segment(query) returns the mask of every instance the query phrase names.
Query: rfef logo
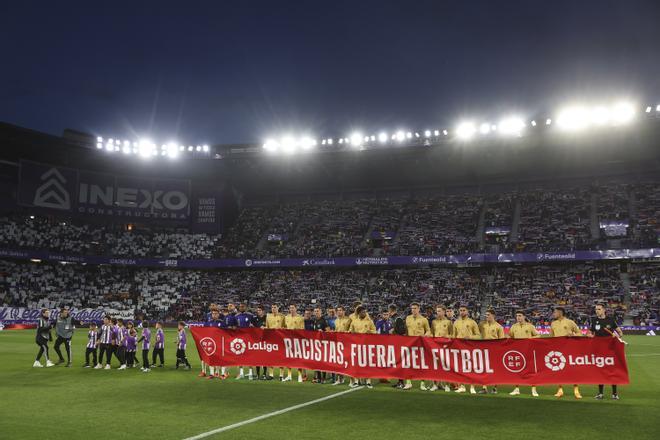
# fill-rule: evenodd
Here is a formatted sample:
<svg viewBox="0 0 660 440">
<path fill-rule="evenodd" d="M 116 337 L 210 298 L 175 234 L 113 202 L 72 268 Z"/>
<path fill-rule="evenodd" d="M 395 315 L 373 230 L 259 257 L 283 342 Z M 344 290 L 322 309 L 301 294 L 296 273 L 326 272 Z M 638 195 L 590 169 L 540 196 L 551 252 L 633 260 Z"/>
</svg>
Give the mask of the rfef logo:
<svg viewBox="0 0 660 440">
<path fill-rule="evenodd" d="M 524 370 L 526 366 L 526 361 L 525 357 L 521 352 L 514 350 L 510 350 L 503 355 L 502 361 L 505 368 L 509 371 L 513 373 L 518 373 Z"/>
<path fill-rule="evenodd" d="M 202 348 L 202 349 L 206 355 L 211 356 L 216 352 L 217 347 L 215 341 L 211 338 L 209 337 L 205 337 L 201 339 L 199 343 Z"/>
<path fill-rule="evenodd" d="M 566 359 L 562 353 L 557 351 L 551 351 L 546 355 L 544 359 L 546 367 L 552 371 L 560 371 L 565 367 L 566 363 Z"/>
<path fill-rule="evenodd" d="M 246 351 L 247 345 L 243 339 L 239 338 L 235 338 L 235 339 L 231 341 L 229 345 L 230 351 L 236 355 L 240 355 L 244 353 Z"/>
</svg>

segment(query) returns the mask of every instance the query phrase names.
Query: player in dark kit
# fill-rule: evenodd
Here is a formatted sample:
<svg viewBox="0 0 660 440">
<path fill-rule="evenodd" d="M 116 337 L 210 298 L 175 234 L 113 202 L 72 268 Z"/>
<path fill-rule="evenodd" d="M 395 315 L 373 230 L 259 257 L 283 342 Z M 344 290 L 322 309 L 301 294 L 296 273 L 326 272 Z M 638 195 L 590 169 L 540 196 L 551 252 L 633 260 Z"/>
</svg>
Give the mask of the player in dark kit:
<svg viewBox="0 0 660 440">
<path fill-rule="evenodd" d="M 613 317 L 606 315 L 605 305 L 599 304 L 595 306 L 596 317 L 592 318 L 589 333 L 589 337 L 616 337 L 621 338 L 622 332 L 616 321 Z M 604 384 L 599 384 L 598 394 L 594 397 L 598 400 L 602 400 L 604 392 Z M 612 394 L 611 398 L 614 400 L 619 400 L 619 397 L 616 384 L 612 384 Z"/>
<path fill-rule="evenodd" d="M 51 330 L 52 326 L 49 319 L 50 311 L 47 309 L 42 309 L 37 328 L 36 339 L 36 343 L 39 347 L 39 351 L 34 362 L 33 367 L 43 367 L 40 361 L 43 354 L 45 354 L 46 362 L 46 367 L 50 367 L 54 365 L 49 358 L 48 342 L 52 340 Z"/>
<path fill-rule="evenodd" d="M 314 312 L 314 316 L 312 319 L 312 326 L 311 330 L 316 331 L 320 331 L 325 332 L 330 331 L 330 327 L 325 318 L 320 307 L 315 307 Z M 315 371 L 314 376 L 312 383 L 324 384 L 326 378 L 326 371 Z M 334 383 L 336 377 L 332 377 L 332 382 Z"/>
</svg>

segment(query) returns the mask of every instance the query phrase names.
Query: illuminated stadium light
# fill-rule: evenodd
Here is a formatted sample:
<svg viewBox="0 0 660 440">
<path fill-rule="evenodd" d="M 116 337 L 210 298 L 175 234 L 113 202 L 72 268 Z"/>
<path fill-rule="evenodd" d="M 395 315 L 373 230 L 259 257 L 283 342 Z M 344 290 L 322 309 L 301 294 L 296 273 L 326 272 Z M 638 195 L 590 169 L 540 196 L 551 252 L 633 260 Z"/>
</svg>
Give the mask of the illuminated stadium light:
<svg viewBox="0 0 660 440">
<path fill-rule="evenodd" d="M 343 144 L 344 139 L 342 138 L 340 138 L 338 142 L 339 144 Z"/>
<path fill-rule="evenodd" d="M 366 143 L 370 141 L 370 137 L 369 136 L 365 136 L 364 138 L 364 142 Z"/>
<path fill-rule="evenodd" d="M 591 113 L 591 122 L 597 125 L 603 125 L 607 124 L 610 120 L 610 110 L 602 106 L 600 106 L 593 109 Z"/>
<path fill-rule="evenodd" d="M 583 107 L 569 107 L 560 112 L 557 118 L 557 124 L 561 129 L 569 131 L 575 131 L 583 129 L 587 127 L 590 121 L 590 116 L 588 111 Z"/>
<path fill-rule="evenodd" d="M 96 146 L 97 149 L 101 149 L 103 148 L 103 144 L 101 143 L 97 143 Z"/>
<path fill-rule="evenodd" d="M 424 133 L 424 137 L 428 138 L 431 137 L 431 131 L 429 130 L 425 130 Z"/>
<path fill-rule="evenodd" d="M 357 147 L 361 146 L 363 141 L 363 137 L 362 134 L 358 133 L 353 133 L 350 138 L 350 143 L 352 146 Z"/>
<path fill-rule="evenodd" d="M 301 147 L 304 151 L 308 151 L 312 149 L 316 144 L 316 141 L 312 139 L 309 137 L 302 137 L 300 141 L 300 145 Z"/>
<path fill-rule="evenodd" d="M 207 145 L 203 145 L 202 148 L 204 152 L 209 152 L 209 146 Z"/>
<path fill-rule="evenodd" d="M 412 132 L 408 132 L 407 131 L 406 136 L 408 139 L 412 139 Z"/>
<path fill-rule="evenodd" d="M 656 112 L 660 112 L 660 104 L 656 106 Z"/>
<path fill-rule="evenodd" d="M 401 142 L 405 140 L 405 133 L 402 131 L 397 131 L 395 137 L 397 141 Z"/>
<path fill-rule="evenodd" d="M 114 144 L 114 140 L 111 138 L 109 138 L 108 141 L 109 144 Z"/>
<path fill-rule="evenodd" d="M 630 122 L 634 119 L 635 115 L 635 106 L 629 103 L 623 102 L 614 105 L 611 111 L 611 119 L 614 124 L 626 124 Z"/>
<path fill-rule="evenodd" d="M 446 136 L 450 133 L 447 132 L 449 131 L 445 129 L 444 131 L 443 129 L 443 135 Z"/>
<path fill-rule="evenodd" d="M 140 141 L 138 149 L 138 153 L 141 157 L 146 158 L 148 158 L 153 155 L 157 154 L 156 150 L 154 147 L 153 143 L 148 140 L 144 139 Z"/>
<path fill-rule="evenodd" d="M 552 119 L 548 118 L 545 123 L 547 125 L 551 125 L 552 123 Z"/>
<path fill-rule="evenodd" d="M 108 142 L 105 147 L 107 151 L 111 152 L 114 151 L 114 147 L 112 142 L 108 141 Z"/>
<path fill-rule="evenodd" d="M 456 136 L 460 139 L 467 140 L 473 137 L 476 132 L 476 129 L 474 124 L 470 122 L 462 122 L 457 126 L 456 131 Z"/>
<path fill-rule="evenodd" d="M 288 154 L 290 154 L 295 153 L 299 145 L 299 143 L 294 137 L 290 136 L 286 136 L 281 139 L 281 145 L 283 153 Z"/>
<path fill-rule="evenodd" d="M 379 142 L 383 143 L 387 142 L 388 138 L 388 136 L 386 132 L 381 132 L 378 136 L 378 138 Z"/>
<path fill-rule="evenodd" d="M 482 123 L 479 128 L 479 132 L 484 135 L 489 133 L 491 130 L 491 125 L 488 123 Z"/>
<path fill-rule="evenodd" d="M 267 139 L 263 146 L 263 149 L 269 152 L 276 152 L 279 148 L 280 146 L 278 142 L 274 140 L 270 139 Z"/>
<path fill-rule="evenodd" d="M 439 136 L 439 130 L 434 130 L 434 136 L 437 136 L 435 137 Z"/>
<path fill-rule="evenodd" d="M 103 137 L 99 136 L 98 138 L 97 136 L 97 141 L 98 143 L 102 143 L 103 141 Z"/>
<path fill-rule="evenodd" d="M 201 152 L 202 148 L 201 146 L 197 145 L 195 149 L 197 153 L 198 152 Z"/>
<path fill-rule="evenodd" d="M 122 152 L 127 155 L 132 153 L 132 150 L 130 146 L 124 145 L 122 149 Z"/>
<path fill-rule="evenodd" d="M 646 113 L 650 113 L 652 111 L 652 107 L 651 106 L 647 106 L 645 110 Z"/>
<path fill-rule="evenodd" d="M 321 142 L 321 145 L 325 145 L 326 144 L 326 140 L 324 138 Z"/>
<path fill-rule="evenodd" d="M 414 134 L 416 138 L 419 138 L 420 136 L 421 135 L 417 132 L 414 133 Z"/>
<path fill-rule="evenodd" d="M 376 136 L 375 135 L 371 135 L 370 138 L 370 139 L 372 142 L 376 140 Z"/>
<path fill-rule="evenodd" d="M 329 138 L 327 141 L 328 146 L 329 145 L 333 145 L 333 138 Z"/>
<path fill-rule="evenodd" d="M 520 136 L 521 133 L 525 125 L 524 121 L 520 117 L 511 116 L 513 117 L 508 117 L 502 120 L 498 125 L 499 132 L 505 135 L 509 135 Z"/>
<path fill-rule="evenodd" d="M 179 153 L 179 147 L 173 142 L 167 144 L 167 148 L 166 153 L 167 151 L 167 156 L 173 159 L 177 157 Z"/>
<path fill-rule="evenodd" d="M 531 123 L 532 126 L 536 127 L 537 124 L 535 120 L 532 120 Z"/>
<path fill-rule="evenodd" d="M 183 152 L 184 150 L 185 152 L 185 147 L 182 145 L 179 146 L 179 151 Z"/>
<path fill-rule="evenodd" d="M 115 140 L 115 145 L 120 145 L 120 140 L 116 139 L 118 140 Z"/>
<path fill-rule="evenodd" d="M 192 146 L 188 146 L 187 150 L 190 152 L 194 151 L 193 150 L 193 147 Z"/>
</svg>

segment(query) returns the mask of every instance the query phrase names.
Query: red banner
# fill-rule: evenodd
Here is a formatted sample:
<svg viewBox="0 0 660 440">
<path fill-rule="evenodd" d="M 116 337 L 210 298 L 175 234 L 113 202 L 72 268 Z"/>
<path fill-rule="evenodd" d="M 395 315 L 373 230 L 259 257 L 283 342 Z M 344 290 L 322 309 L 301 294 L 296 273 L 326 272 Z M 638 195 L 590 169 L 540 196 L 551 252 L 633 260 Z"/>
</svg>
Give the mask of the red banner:
<svg viewBox="0 0 660 440">
<path fill-rule="evenodd" d="M 614 338 L 590 338 L 578 337 L 488 340 L 473 340 L 306 331 L 302 330 L 266 330 L 255 328 L 228 330 L 216 328 L 193 327 L 191 329 L 201 360 L 213 366 L 235 366 L 266 365 L 327 371 L 362 378 L 384 378 L 438 380 L 460 383 L 481 384 L 525 384 L 532 385 L 555 384 L 628 384 L 629 380 L 623 343 Z"/>
</svg>

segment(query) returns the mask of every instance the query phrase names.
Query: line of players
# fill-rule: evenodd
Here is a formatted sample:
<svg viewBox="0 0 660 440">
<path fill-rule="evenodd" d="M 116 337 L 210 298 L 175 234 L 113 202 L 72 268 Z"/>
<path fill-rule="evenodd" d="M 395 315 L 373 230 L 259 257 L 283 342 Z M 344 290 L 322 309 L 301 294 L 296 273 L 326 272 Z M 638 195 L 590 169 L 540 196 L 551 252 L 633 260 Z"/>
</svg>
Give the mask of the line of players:
<svg viewBox="0 0 660 440">
<path fill-rule="evenodd" d="M 162 322 L 156 322 L 151 362 L 149 362 L 149 353 L 152 343 L 152 334 L 149 321 L 142 321 L 136 326 L 133 321 L 124 322 L 122 318 L 112 318 L 106 315 L 100 328 L 93 321 L 89 324 L 85 354 L 85 368 L 89 368 L 110 370 L 113 356 L 119 361 L 118 371 L 141 366 L 137 356 L 137 351 L 141 346 L 142 362 L 141 372 L 150 372 L 152 367 L 162 368 L 164 364 L 165 335 Z M 47 368 L 57 365 L 50 360 L 48 343 L 52 340 L 51 329 L 57 325 L 49 320 L 49 309 L 43 309 L 37 326 L 36 339 L 39 350 L 33 366 L 39 368 L 44 366 L 41 362 L 41 357 L 45 354 Z M 185 328 L 185 323 L 181 321 L 177 324 L 176 353 L 176 368 L 182 367 L 189 371 L 191 367 L 186 355 L 187 338 Z M 66 341 L 67 354 L 70 358 L 66 366 L 71 366 L 71 340 L 74 328 L 72 324 Z M 62 355 L 56 347 L 57 352 L 61 363 Z M 60 338 L 58 327 L 58 339 Z M 138 329 L 140 333 L 138 338 Z"/>
<path fill-rule="evenodd" d="M 515 313 L 516 322 L 510 327 L 508 335 L 497 321 L 495 310 L 488 310 L 484 321 L 478 324 L 471 318 L 467 306 L 458 307 L 458 316 L 454 318 L 454 310 L 441 305 L 435 306 L 435 312 L 429 307 L 424 315 L 418 303 L 410 304 L 410 314 L 404 318 L 393 304 L 374 322 L 361 302 L 354 302 L 353 313 L 347 316 L 345 307 L 328 308 L 325 315 L 320 307 L 305 310 L 303 315 L 299 314 L 296 304 L 289 305 L 289 314 L 281 313 L 277 304 L 272 304 L 270 313 L 266 313 L 263 306 L 258 306 L 254 314 L 248 311 L 246 303 L 240 303 L 238 310 L 232 302 L 224 308 L 211 303 L 205 326 L 209 327 L 230 328 L 242 328 L 253 327 L 269 329 L 285 329 L 377 334 L 387 334 L 487 340 L 510 338 L 521 339 L 541 337 L 534 326 L 527 320 L 523 310 Z M 605 306 L 598 304 L 595 308 L 596 316 L 592 319 L 591 326 L 587 335 L 591 337 L 622 337 L 622 332 L 614 319 L 606 315 Z M 565 316 L 565 308 L 555 306 L 550 331 L 550 337 L 575 337 L 583 335 L 576 323 Z M 274 367 L 256 366 L 255 371 L 249 366 L 247 376 L 242 366 L 235 379 L 274 380 Z M 439 389 L 461 393 L 467 392 L 466 385 L 435 382 L 428 386 L 421 380 L 420 390 L 435 391 Z M 202 362 L 200 377 L 227 379 L 228 375 L 225 367 L 211 366 Z M 497 393 L 497 386 L 488 389 L 485 385 L 478 392 L 474 385 L 469 385 L 469 393 L 474 394 Z M 292 369 L 288 368 L 285 376 L 283 368 L 279 368 L 279 379 L 284 382 L 292 381 Z M 316 371 L 312 383 L 326 383 L 326 373 Z M 400 380 L 392 387 L 408 390 L 413 387 L 412 382 Z M 344 384 L 344 378 L 338 374 L 332 374 L 330 380 L 333 385 Z M 307 380 L 306 374 L 298 368 L 298 383 Z M 573 390 L 576 399 L 582 399 L 578 385 L 574 385 Z M 619 400 L 616 386 L 612 384 L 612 399 Z M 560 398 L 565 395 L 561 384 L 554 396 Z M 350 378 L 349 387 L 360 386 L 358 379 Z M 604 385 L 599 385 L 598 399 L 603 399 Z M 516 385 L 510 396 L 520 395 L 520 388 Z M 531 386 L 531 396 L 539 396 L 536 386 Z M 373 385 L 368 378 L 364 384 L 370 389 Z"/>
</svg>

